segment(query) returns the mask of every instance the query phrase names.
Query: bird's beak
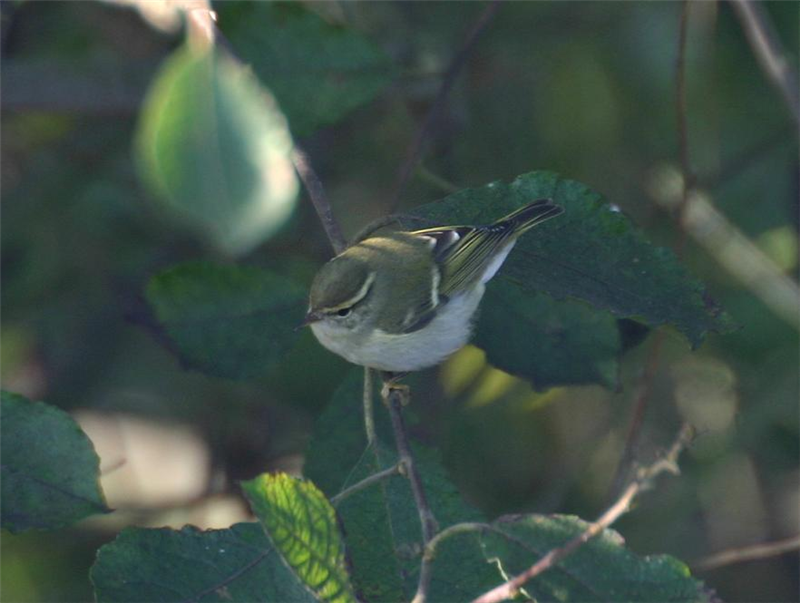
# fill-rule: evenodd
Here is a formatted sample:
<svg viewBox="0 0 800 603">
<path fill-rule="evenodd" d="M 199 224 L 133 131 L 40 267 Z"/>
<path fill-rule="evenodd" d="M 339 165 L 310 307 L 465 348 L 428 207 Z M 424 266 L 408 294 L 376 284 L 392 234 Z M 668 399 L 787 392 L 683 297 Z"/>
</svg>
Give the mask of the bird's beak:
<svg viewBox="0 0 800 603">
<path fill-rule="evenodd" d="M 302 322 L 295 328 L 295 331 L 307 326 L 322 319 L 323 315 L 319 312 L 315 312 L 309 310 L 306 315 Z"/>
</svg>

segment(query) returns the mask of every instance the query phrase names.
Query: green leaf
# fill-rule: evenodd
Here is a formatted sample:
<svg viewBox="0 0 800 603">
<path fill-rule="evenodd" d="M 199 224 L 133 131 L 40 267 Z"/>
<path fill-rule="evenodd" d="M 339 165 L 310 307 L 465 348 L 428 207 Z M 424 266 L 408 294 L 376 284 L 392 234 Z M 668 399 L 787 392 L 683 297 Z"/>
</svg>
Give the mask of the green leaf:
<svg viewBox="0 0 800 603">
<path fill-rule="evenodd" d="M 146 298 L 159 322 L 166 330 L 187 366 L 211 375 L 235 379 L 249 378 L 262 374 L 269 365 L 276 363 L 291 346 L 297 335 L 294 329 L 302 319 L 305 307 L 305 293 L 291 281 L 263 269 L 245 266 L 219 265 L 203 262 L 189 262 L 174 266 L 154 276 L 146 287 Z"/>
<path fill-rule="evenodd" d="M 238 7 L 239 14 L 226 13 L 224 5 L 220 7 L 220 25 L 243 60 L 251 64 L 255 72 L 276 96 L 289 121 L 293 133 L 297 136 L 306 136 L 321 126 L 335 123 L 355 108 L 371 100 L 395 76 L 391 60 L 379 48 L 351 29 L 328 23 L 300 3 L 259 2 Z"/>
<path fill-rule="evenodd" d="M 615 602 L 619 601 L 642 602 L 673 602 L 707 601 L 708 597 L 703 591 L 702 583 L 692 578 L 687 567 L 675 558 L 664 555 L 641 557 L 626 549 L 622 537 L 612 530 L 606 530 L 550 569 L 524 585 L 525 592 L 535 600 L 567 602 Z M 589 524 L 573 516 L 516 516 L 499 519 L 493 525 L 514 540 L 489 532 L 482 532 L 481 539 L 487 561 L 495 561 L 506 575 L 514 576 L 529 568 L 536 560 L 552 549 L 561 546 L 584 531 Z"/>
<path fill-rule="evenodd" d="M 584 185 L 549 172 L 534 172 L 520 176 L 510 184 L 498 181 L 479 188 L 462 190 L 440 201 L 416 208 L 412 214 L 438 224 L 487 224 L 537 198 L 551 198 L 566 211 L 520 238 L 498 276 L 490 283 L 477 328 L 477 344 L 486 350 L 491 361 L 501 368 L 533 380 L 538 388 L 559 384 L 582 384 L 592 382 L 616 385 L 617 362 L 621 347 L 620 338 L 612 327 L 612 317 L 633 319 L 651 327 L 670 325 L 685 335 L 695 348 L 709 332 L 727 332 L 731 322 L 710 299 L 701 283 L 689 275 L 670 250 L 653 246 L 626 216 Z M 406 227 L 420 227 L 417 221 L 405 220 Z"/>
<path fill-rule="evenodd" d="M 620 335 L 616 320 L 607 312 L 594 310 L 586 304 L 568 300 L 557 301 L 545 294 L 528 292 L 510 280 L 501 278 L 490 286 L 484 299 L 474 343 L 485 350 L 490 363 L 508 373 L 529 378 L 539 390 L 562 384 L 584 384 L 599 383 L 613 389 L 618 386 L 618 359 L 621 352 Z"/>
<path fill-rule="evenodd" d="M 261 522 L 275 547 L 298 578 L 322 601 L 335 602 L 347 602 L 356 600 L 347 571 L 344 545 L 339 529 L 335 512 L 325 497 L 312 483 L 282 474 L 273 475 L 265 474 L 241 484 L 254 512 Z"/>
<path fill-rule="evenodd" d="M 417 510 L 407 480 L 397 475 L 355 493 L 338 503 L 336 507 L 347 535 L 354 585 L 366 600 L 385 601 L 410 600 L 416 591 L 421 554 L 421 528 Z M 304 472 L 331 497 L 376 472 L 396 465 L 398 460 L 386 409 L 380 404 L 376 404 L 375 415 L 379 442 L 374 449 L 368 449 L 362 418 L 362 369 L 353 369 L 337 391 L 332 401 L 318 419 L 306 458 Z M 412 444 L 416 464 L 425 488 L 431 510 L 442 527 L 458 522 L 481 519 L 477 511 L 467 505 L 456 488 L 449 480 L 436 452 L 423 446 Z M 495 569 L 483 563 L 465 569 L 470 576 L 457 574 L 439 576 L 433 584 L 434 592 L 441 588 L 447 595 L 439 600 L 465 600 L 469 598 L 460 584 L 479 584 L 487 589 L 497 577 Z"/>
<path fill-rule="evenodd" d="M 232 601 L 265 602 L 284 601 L 309 602 L 318 601 L 292 574 L 257 523 L 239 523 L 228 529 L 202 531 L 189 525 L 180 530 L 125 528 L 113 542 L 100 548 L 90 574 L 98 602 L 152 602 L 195 601 L 228 603 Z"/>
<path fill-rule="evenodd" d="M 99 459 L 90 441 L 73 419 L 62 410 L 41 402 L 32 402 L 22 396 L 4 391 L 1 395 L 2 414 L 0 447 L 2 460 L 0 468 L 2 495 L 2 527 L 14 533 L 31 529 L 53 529 L 71 524 L 92 514 L 108 512 L 98 480 L 99 472 Z"/>
<path fill-rule="evenodd" d="M 180 49 L 167 60 L 156 77 L 145 103 L 138 129 L 136 146 L 141 177 L 161 203 L 165 215 L 209 240 L 226 254 L 237 255 L 248 252 L 274 234 L 288 219 L 294 207 L 299 187 L 291 160 L 292 142 L 285 119 L 268 92 L 261 88 L 251 72 L 220 51 L 198 52 L 188 46 Z"/>
</svg>

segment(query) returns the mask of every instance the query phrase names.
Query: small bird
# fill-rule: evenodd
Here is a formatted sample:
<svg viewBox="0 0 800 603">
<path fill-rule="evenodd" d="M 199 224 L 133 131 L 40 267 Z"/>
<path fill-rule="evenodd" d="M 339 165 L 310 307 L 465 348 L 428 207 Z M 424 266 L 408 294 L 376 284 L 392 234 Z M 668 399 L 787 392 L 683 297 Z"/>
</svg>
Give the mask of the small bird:
<svg viewBox="0 0 800 603">
<path fill-rule="evenodd" d="M 308 325 L 323 346 L 352 363 L 376 369 L 394 375 L 420 370 L 440 363 L 467 343 L 471 335 L 474 318 L 488 281 L 496 274 L 512 249 L 518 237 L 534 226 L 562 213 L 563 209 L 547 198 L 530 203 L 490 225 L 484 226 L 445 226 L 413 231 L 395 231 L 370 237 L 353 244 L 322 267 L 312 283 L 308 311 L 302 325 Z"/>
</svg>

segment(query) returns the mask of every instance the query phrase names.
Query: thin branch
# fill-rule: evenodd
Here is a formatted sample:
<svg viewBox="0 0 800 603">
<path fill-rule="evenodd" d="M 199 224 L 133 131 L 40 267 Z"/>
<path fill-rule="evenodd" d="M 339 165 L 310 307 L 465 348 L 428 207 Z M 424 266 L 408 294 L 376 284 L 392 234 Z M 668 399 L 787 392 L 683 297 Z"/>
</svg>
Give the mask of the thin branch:
<svg viewBox="0 0 800 603">
<path fill-rule="evenodd" d="M 363 403 L 364 420 L 367 443 L 368 447 L 373 448 L 377 440 L 374 418 L 373 393 L 372 379 L 373 375 L 372 370 L 368 367 L 364 367 Z"/>
<path fill-rule="evenodd" d="M 423 603 L 427 602 L 428 591 L 432 577 L 433 563 L 437 548 L 442 542 L 455 535 L 472 532 L 493 532 L 499 535 L 529 551 L 534 552 L 528 544 L 491 524 L 476 522 L 463 522 L 449 527 L 437 533 L 425 548 L 421 565 L 417 591 L 411 603 Z"/>
<path fill-rule="evenodd" d="M 613 499 L 621 490 L 624 484 L 628 481 L 631 470 L 638 455 L 641 437 L 641 432 L 648 403 L 652 390 L 653 383 L 657 372 L 661 347 L 665 336 L 663 331 L 659 331 L 654 336 L 653 342 L 648 354 L 644 371 L 641 380 L 626 438 L 624 448 L 613 479 L 608 498 Z"/>
<path fill-rule="evenodd" d="M 307 156 L 296 144 L 292 154 L 292 160 L 296 170 L 302 180 L 320 219 L 330 242 L 336 254 L 342 252 L 347 246 L 338 223 L 333 216 L 330 204 L 321 182 L 311 166 Z"/>
<path fill-rule="evenodd" d="M 676 217 L 679 235 L 676 245 L 676 252 L 680 257 L 686 240 L 684 222 L 685 210 L 688 203 L 689 192 L 695 184 L 695 177 L 691 168 L 689 152 L 689 143 L 686 92 L 686 71 L 685 64 L 690 0 L 683 0 L 680 21 L 679 31 L 678 54 L 676 68 L 676 116 L 679 138 L 679 153 L 682 176 L 682 195 Z"/>
<path fill-rule="evenodd" d="M 794 68 L 788 59 L 775 29 L 764 6 L 760 3 L 747 0 L 729 0 L 731 5 L 745 32 L 746 36 L 762 70 L 781 95 L 795 121 L 800 122 L 800 93 L 798 87 L 798 79 Z"/>
<path fill-rule="evenodd" d="M 686 93 L 686 54 L 690 0 L 683 0 L 679 25 L 678 54 L 676 64 L 676 95 L 675 99 L 676 119 L 678 131 L 680 163 L 683 177 L 681 199 L 677 207 L 676 220 L 679 234 L 676 244 L 676 254 L 680 257 L 686 242 L 685 215 L 689 200 L 689 194 L 696 181 L 690 164 Z M 641 433 L 654 380 L 658 367 L 660 351 L 664 338 L 663 332 L 657 332 L 649 352 L 629 426 L 624 447 L 610 490 L 609 498 L 615 497 L 628 478 L 630 469 L 634 464 L 641 440 Z"/>
<path fill-rule="evenodd" d="M 383 390 L 383 395 L 389 412 L 399 457 L 409 481 L 420 519 L 424 546 L 428 544 L 438 531 L 438 525 L 428 503 L 424 488 L 413 458 L 402 413 L 403 402 L 407 399 L 409 390 L 385 384 Z"/>
<path fill-rule="evenodd" d="M 471 29 L 460 49 L 453 57 L 445 73 L 437 95 L 414 139 L 406 154 L 406 159 L 400 171 L 389 206 L 389 213 L 393 213 L 397 208 L 408 181 L 423 152 L 425 142 L 434 124 L 438 120 L 457 77 L 478 40 L 487 27 L 498 10 L 500 0 L 491 0 Z"/>
<path fill-rule="evenodd" d="M 518 593 L 525 583 L 546 571 L 612 525 L 618 518 L 629 510 L 634 499 L 642 490 L 651 486 L 655 478 L 664 472 L 678 473 L 677 461 L 680 454 L 693 438 L 693 429 L 685 424 L 681 429 L 675 441 L 665 456 L 649 466 L 640 470 L 636 479 L 625 490 L 618 500 L 612 505 L 593 523 L 583 532 L 560 547 L 551 550 L 526 571 L 475 599 L 472 603 L 494 603 L 513 598 Z"/>
<path fill-rule="evenodd" d="M 774 542 L 727 550 L 707 557 L 693 564 L 695 569 L 701 571 L 708 571 L 732 564 L 768 558 L 800 549 L 800 534 L 786 539 Z"/>
<path fill-rule="evenodd" d="M 331 503 L 335 506 L 348 497 L 357 492 L 369 486 L 382 480 L 397 474 L 401 474 L 404 470 L 400 462 L 390 468 L 383 470 L 369 476 L 344 490 L 330 499 Z"/>
</svg>

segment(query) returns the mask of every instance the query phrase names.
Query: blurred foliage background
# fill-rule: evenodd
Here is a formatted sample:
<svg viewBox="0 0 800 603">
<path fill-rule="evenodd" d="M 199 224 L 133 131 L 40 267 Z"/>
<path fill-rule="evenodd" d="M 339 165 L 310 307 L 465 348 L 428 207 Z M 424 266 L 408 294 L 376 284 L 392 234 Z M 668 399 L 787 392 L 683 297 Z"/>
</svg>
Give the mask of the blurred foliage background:
<svg viewBox="0 0 800 603">
<path fill-rule="evenodd" d="M 217 378 L 184 369 L 150 324 L 143 291 L 151 275 L 181 260 L 224 258 L 223 250 L 164 216 L 140 177 L 133 150 L 147 135 L 138 129 L 144 100 L 164 61 L 182 42 L 167 18 L 156 29 L 132 9 L 99 2 L 2 2 L 2 387 L 71 411 L 98 447 L 108 503 L 118 512 L 53 534 L 2 535 L 2 589 L 4 601 L 91 601 L 88 571 L 96 548 L 127 524 L 223 527 L 248 516 L 235 482 L 275 468 L 300 473 L 311 426 L 348 369 L 305 333 L 277 366 L 246 382 Z M 680 179 L 674 98 L 680 3 L 527 2 L 503 4 L 472 52 L 429 139 L 426 152 L 402 197 L 401 211 L 452 192 L 537 169 L 553 170 L 589 185 L 628 213 L 658 245 L 674 246 L 679 237 L 672 219 L 657 203 Z M 682 338 L 667 334 L 655 369 L 639 455 L 644 461 L 669 442 L 683 419 L 692 422 L 702 434 L 683 462 L 683 477 L 666 481 L 616 526 L 637 553 L 670 553 L 691 563 L 720 550 L 786 538 L 799 532 L 798 332 L 718 263 L 715 253 L 689 238 L 682 259 L 742 328 L 730 335 L 713 336 L 694 353 Z M 573 513 L 590 520 L 605 506 L 653 340 L 652 334 L 623 357 L 620 392 L 593 386 L 534 391 L 527 383 L 488 366 L 481 351 L 469 346 L 441 367 L 421 374 L 413 405 L 424 419 L 414 435 L 436 445 L 466 498 L 490 515 L 522 510 Z M 364 59 L 357 97 L 318 99 L 318 55 L 309 29 L 305 90 L 274 90 L 298 140 L 307 150 L 347 235 L 388 212 L 401 164 L 440 86 L 441 76 L 482 10 L 481 3 L 332 2 L 291 5 L 372 41 L 349 51 Z M 707 1 L 691 5 L 687 44 L 687 96 L 690 155 L 697 182 L 727 219 L 794 281 L 798 272 L 798 138 L 789 112 L 763 74 L 729 5 Z M 304 287 L 331 252 L 315 213 L 302 192 L 287 222 L 266 242 L 237 252 L 242 263 L 271 269 Z M 800 581 L 797 552 L 699 574 L 727 601 L 796 601 Z M 214 6 L 235 51 L 247 60 L 263 51 L 252 3 L 226 2 Z M 787 50 L 798 48 L 798 2 L 764 3 Z M 336 109 L 316 131 L 302 121 L 302 107 L 316 102 Z M 286 127 L 250 121 L 247 128 Z"/>
</svg>

